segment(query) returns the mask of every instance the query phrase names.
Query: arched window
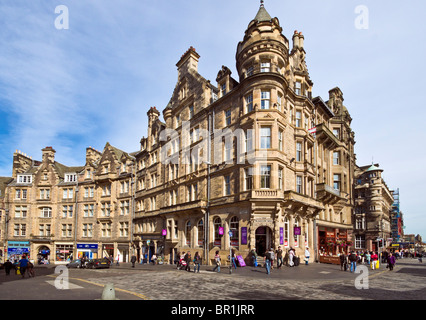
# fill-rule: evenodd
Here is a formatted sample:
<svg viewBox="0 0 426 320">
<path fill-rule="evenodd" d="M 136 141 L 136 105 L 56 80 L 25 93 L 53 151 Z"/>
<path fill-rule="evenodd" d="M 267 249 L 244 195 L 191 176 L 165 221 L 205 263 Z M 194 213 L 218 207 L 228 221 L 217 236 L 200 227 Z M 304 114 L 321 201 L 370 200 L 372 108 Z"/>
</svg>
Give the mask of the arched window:
<svg viewBox="0 0 426 320">
<path fill-rule="evenodd" d="M 232 231 L 232 235 L 230 238 L 232 248 L 233 247 L 234 247 L 238 248 L 239 244 L 239 221 L 238 217 L 235 216 L 231 218 L 230 223 L 230 231 Z"/>
<path fill-rule="evenodd" d="M 202 248 L 204 245 L 204 226 L 203 219 L 200 219 L 197 226 L 198 244 L 198 246 Z"/>
<path fill-rule="evenodd" d="M 214 220 L 214 246 L 216 246 L 220 247 L 221 245 L 221 238 L 219 234 L 219 229 L 222 225 L 221 219 L 218 217 L 217 216 Z"/>
<path fill-rule="evenodd" d="M 191 222 L 189 221 L 188 220 L 185 226 L 185 232 L 186 244 L 187 246 L 191 246 Z"/>
</svg>

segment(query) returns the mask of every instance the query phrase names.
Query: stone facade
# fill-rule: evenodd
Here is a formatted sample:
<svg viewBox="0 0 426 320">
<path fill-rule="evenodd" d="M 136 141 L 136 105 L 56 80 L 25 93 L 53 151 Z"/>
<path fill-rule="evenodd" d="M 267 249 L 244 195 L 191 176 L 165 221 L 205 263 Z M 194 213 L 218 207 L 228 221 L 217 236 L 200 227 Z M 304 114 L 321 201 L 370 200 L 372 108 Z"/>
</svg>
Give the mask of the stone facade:
<svg viewBox="0 0 426 320">
<path fill-rule="evenodd" d="M 388 187 L 382 177 L 383 170 L 379 168 L 378 164 L 368 166 L 356 167 L 355 173 L 354 194 L 355 201 L 354 216 L 354 229 L 355 249 L 374 251 L 383 251 L 389 244 L 388 239 L 392 237 L 391 224 L 391 218 L 392 206 L 394 202 L 394 198 L 392 192 Z"/>
<path fill-rule="evenodd" d="M 19 152 L 14 154 L 13 179 L 6 189 L 5 207 L 9 210 L 10 219 L 7 240 L 27 242 L 33 258 L 43 250 L 49 250 L 51 261 L 58 261 L 72 249 L 74 258 L 84 252 L 99 256 L 125 254 L 124 261 L 134 252 L 139 258 L 155 254 L 163 256 L 166 262 L 173 263 L 182 251 L 199 252 L 206 263 L 211 263 L 216 251 L 225 259 L 233 248 L 247 263 L 251 263 L 249 252 L 254 248 L 260 256 L 270 247 L 294 248 L 300 257 L 308 247 L 312 260 L 352 249 L 354 195 L 353 180 L 364 171 L 356 166 L 354 150 L 355 138 L 351 126 L 351 117 L 343 102 L 343 93 L 338 87 L 331 89 L 326 101 L 312 95 L 313 84 L 307 68 L 303 33 L 295 31 L 292 37 L 292 45 L 283 33 L 278 18 L 272 18 L 262 4 L 256 17 L 250 22 L 236 52 L 237 80 L 233 77 L 230 69 L 224 65 L 219 71 L 214 85 L 198 73 L 199 54 L 192 46 L 176 63 L 178 79 L 168 105 L 161 111 L 164 121 L 160 120 L 160 111 L 155 107 L 149 108 L 147 136 L 142 138 L 138 152 L 126 153 L 107 143 L 102 153 L 87 147 L 85 165 L 78 167 L 67 167 L 54 161 L 55 151 L 51 148 L 44 148 L 42 161 L 35 161 Z M 384 213 L 391 196 L 383 187 L 381 194 L 385 199 L 380 212 Z"/>
<path fill-rule="evenodd" d="M 8 211 L 8 228 L 5 241 L 12 252 L 11 257 L 17 257 L 27 252 L 33 260 L 45 258 L 53 262 L 64 262 L 69 258 L 75 258 L 83 254 L 92 258 L 98 258 L 111 255 L 122 260 L 129 260 L 132 231 L 132 182 L 133 156 L 113 147 L 107 143 L 102 153 L 90 147 L 86 149 L 86 164 L 78 167 L 68 167 L 55 161 L 55 150 L 51 147 L 47 147 L 42 150 L 42 161 L 36 161 L 20 152 L 14 153 L 13 174 L 12 181 L 8 184 L 5 196 L 5 206 Z"/>
</svg>

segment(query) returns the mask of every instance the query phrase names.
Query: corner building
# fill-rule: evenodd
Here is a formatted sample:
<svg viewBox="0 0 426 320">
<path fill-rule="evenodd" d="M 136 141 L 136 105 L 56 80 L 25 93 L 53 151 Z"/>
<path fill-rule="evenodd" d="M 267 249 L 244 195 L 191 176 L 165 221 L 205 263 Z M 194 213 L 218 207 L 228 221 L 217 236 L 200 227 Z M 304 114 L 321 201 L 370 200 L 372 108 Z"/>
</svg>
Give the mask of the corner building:
<svg viewBox="0 0 426 320">
<path fill-rule="evenodd" d="M 297 255 L 303 256 L 306 246 L 310 249 L 312 259 L 328 262 L 327 258 L 349 250 L 352 237 L 352 185 L 355 162 L 354 149 L 354 134 L 350 127 L 352 119 L 343 103 L 343 94 L 339 88 L 330 89 L 328 100 L 312 96 L 312 84 L 306 64 L 303 33 L 295 31 L 292 37 L 292 46 L 283 34 L 278 18 L 272 18 L 262 4 L 256 17 L 250 22 L 242 40 L 237 46 L 236 59 L 237 79 L 233 78 L 230 69 L 225 66 L 219 71 L 214 85 L 198 73 L 199 54 L 191 47 L 177 63 L 178 79 L 170 101 L 163 111 L 164 122 L 159 120 L 160 113 L 154 106 L 148 111 L 148 138 L 142 138 L 140 151 L 134 154 L 136 164 L 134 234 L 133 240 L 139 253 L 163 252 L 167 262 L 173 263 L 178 252 L 199 252 L 210 265 L 217 250 L 223 258 L 228 257 L 231 247 L 249 263 L 249 251 L 254 248 L 262 256 L 269 247 L 295 248 Z"/>
</svg>

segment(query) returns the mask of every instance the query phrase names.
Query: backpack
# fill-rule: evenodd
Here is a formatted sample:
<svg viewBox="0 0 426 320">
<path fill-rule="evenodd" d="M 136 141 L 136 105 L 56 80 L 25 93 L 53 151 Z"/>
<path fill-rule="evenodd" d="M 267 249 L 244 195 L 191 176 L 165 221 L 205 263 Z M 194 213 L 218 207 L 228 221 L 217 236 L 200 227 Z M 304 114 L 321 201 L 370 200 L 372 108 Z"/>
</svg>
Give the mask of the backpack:
<svg viewBox="0 0 426 320">
<path fill-rule="evenodd" d="M 266 257 L 267 259 L 272 261 L 273 259 L 274 261 L 274 252 L 270 251 L 269 250 L 266 254 Z"/>
</svg>

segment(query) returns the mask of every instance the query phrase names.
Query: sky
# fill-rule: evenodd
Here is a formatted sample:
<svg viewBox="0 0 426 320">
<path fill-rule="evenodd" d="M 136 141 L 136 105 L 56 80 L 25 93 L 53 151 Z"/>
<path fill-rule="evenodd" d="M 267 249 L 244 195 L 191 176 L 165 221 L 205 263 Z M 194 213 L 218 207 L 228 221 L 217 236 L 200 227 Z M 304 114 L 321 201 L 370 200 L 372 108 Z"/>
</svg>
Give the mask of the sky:
<svg viewBox="0 0 426 320">
<path fill-rule="evenodd" d="M 85 165 L 85 148 L 90 146 L 102 151 L 106 143 L 128 152 L 138 151 L 140 139 L 147 134 L 147 112 L 152 105 L 163 111 L 170 99 L 177 80 L 176 64 L 184 52 L 192 45 L 200 55 L 198 72 L 213 83 L 223 64 L 232 70 L 234 78 L 238 79 L 235 57 L 237 45 L 259 8 L 259 0 L 155 0 L 93 0 L 87 1 L 65 0 L 0 0 L 0 176 L 11 176 L 13 154 L 16 149 L 40 161 L 43 147 L 52 146 L 56 151 L 56 160 L 68 166 Z M 313 85 L 313 95 L 328 100 L 328 91 L 337 86 L 344 92 L 344 103 L 351 115 L 356 142 L 355 149 L 358 166 L 379 163 L 389 190 L 399 189 L 406 234 L 419 234 L 426 238 L 426 212 L 422 206 L 426 177 L 426 131 L 422 129 L 426 111 L 422 80 L 426 70 L 425 18 L 426 4 L 425 0 L 412 0 L 406 3 L 394 0 L 307 0 L 303 1 L 265 0 L 265 8 L 272 17 L 277 17 L 290 44 L 294 30 L 302 31 L 305 37 L 306 62 Z"/>
</svg>

